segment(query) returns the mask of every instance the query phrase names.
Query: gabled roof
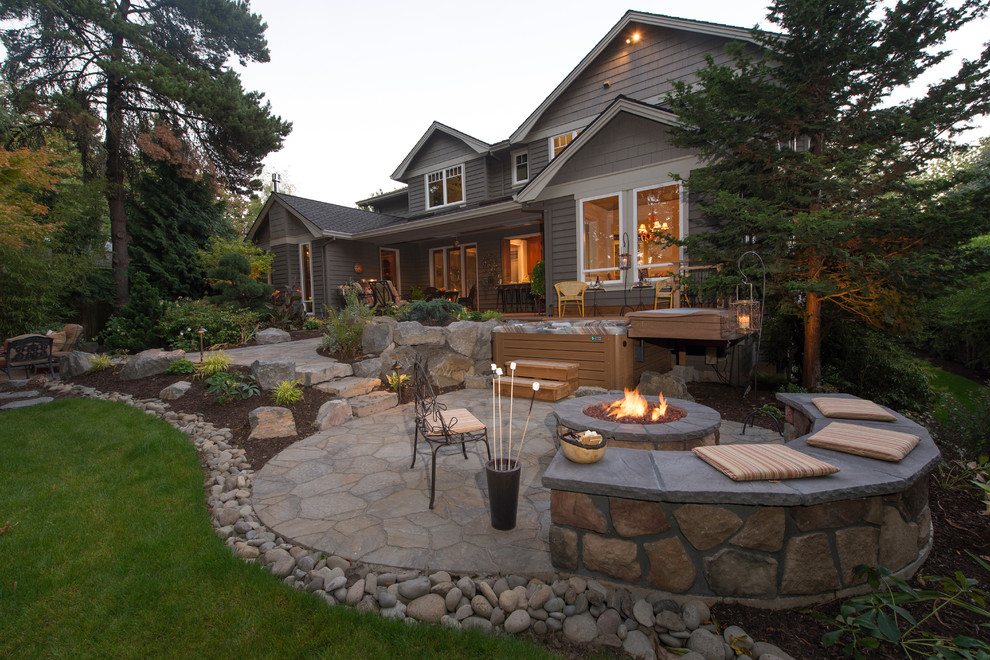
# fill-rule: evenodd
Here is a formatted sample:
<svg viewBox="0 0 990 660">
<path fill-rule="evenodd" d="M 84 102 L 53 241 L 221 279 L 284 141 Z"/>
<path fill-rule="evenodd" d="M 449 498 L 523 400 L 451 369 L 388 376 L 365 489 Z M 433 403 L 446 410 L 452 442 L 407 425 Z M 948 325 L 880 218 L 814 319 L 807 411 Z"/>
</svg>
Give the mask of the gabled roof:
<svg viewBox="0 0 990 660">
<path fill-rule="evenodd" d="M 384 201 L 402 198 L 408 196 L 408 186 L 403 187 L 392 191 L 376 194 L 366 199 L 355 202 L 357 206 L 373 206 L 379 204 Z"/>
<path fill-rule="evenodd" d="M 489 144 L 447 126 L 439 122 L 435 121 L 420 139 L 391 176 L 392 180 L 401 180 L 418 153 L 436 132 L 441 132 L 461 141 L 477 153 L 486 153 L 490 148 Z"/>
<path fill-rule="evenodd" d="M 509 142 L 513 144 L 526 141 L 529 133 L 546 111 L 604 50 L 632 23 L 661 27 L 723 37 L 736 40 L 754 42 L 750 29 L 720 24 L 629 10 L 620 20 L 551 93 L 509 138 Z"/>
<path fill-rule="evenodd" d="M 535 201 L 557 173 L 598 133 L 613 119 L 619 114 L 624 112 L 672 126 L 680 123 L 676 115 L 668 110 L 660 107 L 620 95 L 601 113 L 537 175 L 513 196 L 514 200 L 521 203 Z"/>
<path fill-rule="evenodd" d="M 248 240 L 253 237 L 261 219 L 268 211 L 276 199 L 297 214 L 315 236 L 332 236 L 337 235 L 345 237 L 361 232 L 382 228 L 407 222 L 404 218 L 382 214 L 281 193 L 272 193 L 248 234 Z"/>
</svg>

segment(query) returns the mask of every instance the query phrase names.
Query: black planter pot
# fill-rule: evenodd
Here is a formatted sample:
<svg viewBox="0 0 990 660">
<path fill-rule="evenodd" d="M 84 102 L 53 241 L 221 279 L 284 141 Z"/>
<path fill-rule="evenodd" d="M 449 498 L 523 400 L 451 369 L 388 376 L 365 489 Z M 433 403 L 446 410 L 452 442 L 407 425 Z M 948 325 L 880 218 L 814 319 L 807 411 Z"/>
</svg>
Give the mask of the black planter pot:
<svg viewBox="0 0 990 660">
<path fill-rule="evenodd" d="M 515 527 L 518 504 L 518 499 L 521 469 L 518 460 L 507 459 L 489 460 L 485 465 L 487 478 L 491 523 L 493 528 L 499 530 L 510 530 Z M 496 465 L 501 469 L 496 469 Z"/>
</svg>

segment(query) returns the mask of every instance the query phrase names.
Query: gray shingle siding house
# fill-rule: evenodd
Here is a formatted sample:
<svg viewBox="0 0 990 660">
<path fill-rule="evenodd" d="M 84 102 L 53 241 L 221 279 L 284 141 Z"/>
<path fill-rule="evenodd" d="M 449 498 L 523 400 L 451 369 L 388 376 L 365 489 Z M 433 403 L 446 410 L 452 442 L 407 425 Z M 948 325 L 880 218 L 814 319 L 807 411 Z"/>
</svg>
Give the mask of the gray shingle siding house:
<svg viewBox="0 0 990 660">
<path fill-rule="evenodd" d="M 496 284 L 528 281 L 534 262 L 545 259 L 548 289 L 561 280 L 599 281 L 606 287 L 596 302 L 601 307 L 619 307 L 628 284 L 657 277 L 686 256 L 673 247 L 666 250 L 638 246 L 638 232 L 648 226 L 664 227 L 680 236 L 703 230 L 703 219 L 674 177 L 687 175 L 701 162 L 694 153 L 670 144 L 669 129 L 678 119 L 661 105 L 673 79 L 690 81 L 709 55 L 723 62 L 728 41 L 752 41 L 749 29 L 629 11 L 507 139 L 492 145 L 434 121 L 391 175 L 406 187 L 356 202 L 364 211 L 278 193 L 271 195 L 248 237 L 276 255 L 273 284 L 303 287 L 316 310 L 339 303 L 335 288 L 349 279 L 391 279 L 404 294 L 413 286 L 457 289 L 462 297 L 475 289 L 479 309 L 496 308 Z M 618 254 L 628 248 L 638 263 L 623 279 L 618 269 Z"/>
</svg>

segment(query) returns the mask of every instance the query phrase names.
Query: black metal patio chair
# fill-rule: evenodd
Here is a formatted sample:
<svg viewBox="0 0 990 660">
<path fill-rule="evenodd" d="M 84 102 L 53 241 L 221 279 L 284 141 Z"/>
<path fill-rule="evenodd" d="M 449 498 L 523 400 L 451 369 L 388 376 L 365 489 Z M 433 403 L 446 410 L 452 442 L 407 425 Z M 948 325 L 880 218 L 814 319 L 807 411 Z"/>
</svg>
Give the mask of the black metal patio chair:
<svg viewBox="0 0 990 660">
<path fill-rule="evenodd" d="M 411 469 L 416 464 L 418 439 L 420 435 L 430 444 L 432 451 L 430 483 L 430 501 L 429 508 L 433 510 L 435 500 L 437 452 L 442 446 L 460 446 L 465 460 L 467 457 L 465 445 L 470 442 L 483 441 L 490 461 L 491 455 L 486 426 L 465 408 L 446 410 L 445 404 L 439 402 L 424 366 L 418 362 L 414 365 L 414 385 L 416 425 Z"/>
</svg>

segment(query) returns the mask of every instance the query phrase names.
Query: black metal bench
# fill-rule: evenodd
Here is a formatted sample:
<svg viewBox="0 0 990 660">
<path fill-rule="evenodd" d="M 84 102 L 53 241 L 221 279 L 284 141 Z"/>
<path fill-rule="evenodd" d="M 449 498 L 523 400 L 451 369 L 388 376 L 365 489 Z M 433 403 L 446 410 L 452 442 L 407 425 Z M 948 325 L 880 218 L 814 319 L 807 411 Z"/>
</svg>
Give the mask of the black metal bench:
<svg viewBox="0 0 990 660">
<path fill-rule="evenodd" d="M 47 336 L 31 334 L 33 335 L 23 335 L 8 339 L 5 343 L 6 351 L 3 357 L 5 362 L 4 367 L 6 371 L 8 378 L 12 378 L 12 370 L 23 368 L 26 374 L 29 367 L 36 372 L 39 365 L 47 365 L 51 376 L 55 377 L 52 356 L 53 339 Z"/>
</svg>

